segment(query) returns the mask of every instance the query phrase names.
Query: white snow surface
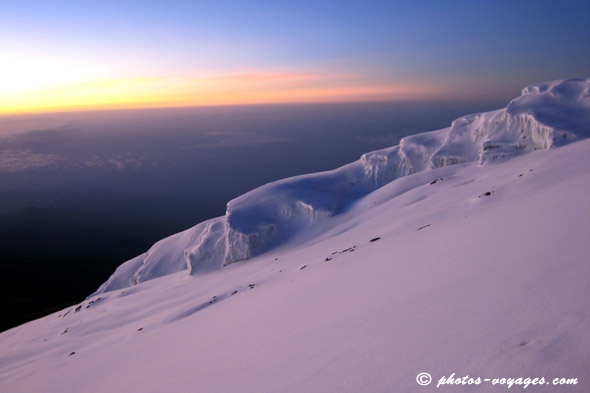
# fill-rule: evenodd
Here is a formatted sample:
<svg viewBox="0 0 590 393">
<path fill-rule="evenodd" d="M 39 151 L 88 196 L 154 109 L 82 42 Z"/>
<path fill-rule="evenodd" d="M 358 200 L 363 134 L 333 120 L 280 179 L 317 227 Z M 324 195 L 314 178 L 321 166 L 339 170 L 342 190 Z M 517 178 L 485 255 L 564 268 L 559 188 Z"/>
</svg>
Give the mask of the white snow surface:
<svg viewBox="0 0 590 393">
<path fill-rule="evenodd" d="M 149 251 L 121 265 L 106 283 L 82 303 L 0 334 L 0 392 L 352 392 L 506 391 L 507 386 L 435 386 L 438 378 L 452 374 L 485 378 L 516 377 L 577 378 L 579 384 L 565 387 L 546 385 L 528 387 L 534 392 L 590 392 L 590 237 L 590 79 L 550 81 L 528 87 L 504 109 L 461 117 L 448 128 L 404 138 L 400 145 L 363 155 L 360 160 L 332 171 L 295 177 L 267 184 L 229 202 L 225 216 L 210 220 L 156 243 Z M 426 388 L 416 384 L 416 374 L 430 372 L 435 382 Z"/>
</svg>

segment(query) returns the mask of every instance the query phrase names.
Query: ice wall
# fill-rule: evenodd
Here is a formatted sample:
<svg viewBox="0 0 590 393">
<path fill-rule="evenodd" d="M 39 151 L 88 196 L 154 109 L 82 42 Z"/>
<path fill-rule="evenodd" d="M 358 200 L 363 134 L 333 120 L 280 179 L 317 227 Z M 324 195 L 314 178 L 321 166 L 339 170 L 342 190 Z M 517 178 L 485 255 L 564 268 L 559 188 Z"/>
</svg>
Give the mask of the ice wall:
<svg viewBox="0 0 590 393">
<path fill-rule="evenodd" d="M 455 120 L 448 128 L 406 137 L 396 146 L 364 154 L 360 160 L 331 171 L 299 176 L 269 183 L 228 202 L 225 216 L 203 222 L 190 229 L 157 242 L 149 251 L 123 264 L 96 292 L 106 292 L 186 269 L 192 274 L 204 273 L 261 254 L 282 244 L 302 230 L 318 221 L 334 216 L 368 193 L 398 178 L 439 167 L 471 162 L 483 165 L 503 161 L 534 150 L 553 148 L 590 135 L 590 79 L 572 79 L 547 82 L 529 86 L 504 109 L 468 115 Z"/>
</svg>

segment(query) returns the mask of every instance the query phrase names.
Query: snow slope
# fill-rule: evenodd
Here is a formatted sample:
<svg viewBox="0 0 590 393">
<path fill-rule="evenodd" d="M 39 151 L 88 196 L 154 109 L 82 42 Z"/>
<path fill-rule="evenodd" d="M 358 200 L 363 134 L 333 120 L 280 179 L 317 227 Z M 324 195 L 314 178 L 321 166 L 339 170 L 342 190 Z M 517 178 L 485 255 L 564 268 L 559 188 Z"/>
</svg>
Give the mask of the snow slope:
<svg viewBox="0 0 590 393">
<path fill-rule="evenodd" d="M 580 79 L 548 82 L 527 87 L 505 109 L 465 116 L 454 121 L 449 128 L 407 137 L 397 146 L 365 154 L 358 161 L 332 171 L 290 178 L 267 184 L 227 203 L 226 215 L 200 224 L 188 230 L 158 242 L 146 253 L 129 261 L 120 267 L 106 283 L 99 288 L 98 293 L 122 288 L 188 268 L 191 274 L 206 272 L 258 255 L 284 244 L 308 227 L 340 213 L 364 196 L 395 179 L 415 173 L 454 164 L 469 162 L 485 163 L 502 160 L 535 150 L 559 146 L 590 135 L 590 115 L 589 80 Z"/>
<path fill-rule="evenodd" d="M 405 138 L 399 146 L 366 154 L 358 161 L 333 171 L 296 177 L 265 185 L 230 202 L 226 214 L 156 243 L 147 253 L 121 265 L 107 283 L 83 303 L 0 334 L 0 392 L 351 392 L 505 391 L 507 386 L 435 386 L 441 376 L 520 377 L 577 378 L 579 384 L 560 388 L 549 384 L 527 388 L 536 392 L 590 392 L 589 252 L 590 212 L 587 201 L 590 190 L 590 80 L 553 81 L 529 87 L 505 109 L 462 117 L 449 128 Z M 435 382 L 426 388 L 416 384 L 416 374 L 429 371 Z"/>
</svg>

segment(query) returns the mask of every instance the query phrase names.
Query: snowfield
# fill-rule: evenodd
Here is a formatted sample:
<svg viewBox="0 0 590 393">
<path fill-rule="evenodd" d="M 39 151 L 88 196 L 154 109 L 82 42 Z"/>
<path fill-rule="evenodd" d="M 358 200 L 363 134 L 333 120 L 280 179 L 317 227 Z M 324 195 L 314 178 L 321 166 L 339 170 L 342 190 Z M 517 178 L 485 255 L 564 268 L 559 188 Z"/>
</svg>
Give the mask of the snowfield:
<svg viewBox="0 0 590 393">
<path fill-rule="evenodd" d="M 526 388 L 535 392 L 590 392 L 590 205 L 590 78 L 548 82 L 528 87 L 504 109 L 461 117 L 448 128 L 404 138 L 400 145 L 363 155 L 360 160 L 332 171 L 300 176 L 270 183 L 229 202 L 225 217 L 215 218 L 158 242 L 145 253 L 121 265 L 106 283 L 80 304 L 0 334 L 0 392 L 297 392 L 322 393 L 465 391 L 491 392 L 508 390 L 506 385 L 435 386 L 442 376 L 494 378 L 545 378 L 548 384 Z M 420 372 L 430 372 L 434 382 L 422 387 L 415 380 Z M 577 384 L 561 387 L 551 385 L 554 378 L 577 378 Z"/>
</svg>

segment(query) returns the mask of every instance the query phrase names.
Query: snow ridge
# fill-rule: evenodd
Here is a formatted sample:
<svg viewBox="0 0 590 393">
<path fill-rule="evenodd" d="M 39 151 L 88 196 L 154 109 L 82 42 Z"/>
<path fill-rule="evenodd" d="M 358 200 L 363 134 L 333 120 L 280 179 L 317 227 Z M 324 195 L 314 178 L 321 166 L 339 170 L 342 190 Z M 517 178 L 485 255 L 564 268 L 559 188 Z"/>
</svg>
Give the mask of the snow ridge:
<svg viewBox="0 0 590 393">
<path fill-rule="evenodd" d="M 212 219 L 158 242 L 147 252 L 121 265 L 96 293 L 107 292 L 187 269 L 191 275 L 203 273 L 258 255 L 280 246 L 314 224 L 328 219 L 344 211 L 364 196 L 396 179 L 436 168 L 476 161 L 481 165 L 502 161 L 539 149 L 550 149 L 590 136 L 590 78 L 552 81 L 529 86 L 504 109 L 468 115 L 457 119 L 447 128 L 406 137 L 396 146 L 364 154 L 359 160 L 331 171 L 293 177 L 266 184 L 228 202 L 225 216 Z"/>
</svg>

